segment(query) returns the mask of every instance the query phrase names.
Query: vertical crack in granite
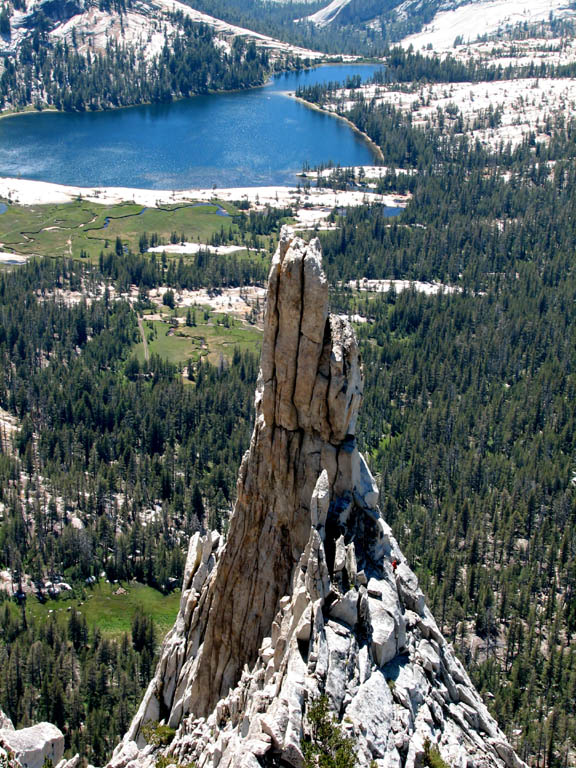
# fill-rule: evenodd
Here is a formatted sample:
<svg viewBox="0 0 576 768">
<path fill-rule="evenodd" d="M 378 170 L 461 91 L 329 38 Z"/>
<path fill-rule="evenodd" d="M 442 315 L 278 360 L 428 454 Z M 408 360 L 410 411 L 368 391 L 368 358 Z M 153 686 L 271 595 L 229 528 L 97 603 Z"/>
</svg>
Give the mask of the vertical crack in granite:
<svg viewBox="0 0 576 768">
<path fill-rule="evenodd" d="M 441 633 L 387 523 L 379 516 L 377 486 L 354 442 L 357 413 L 363 394 L 358 346 L 349 322 L 328 314 L 328 285 L 322 269 L 319 240 L 306 243 L 285 227 L 271 267 L 253 436 L 239 471 L 237 500 L 225 544 L 216 532 L 192 537 L 186 564 L 180 611 L 173 629 L 166 638 L 156 673 L 128 732 L 112 758 L 111 768 L 153 768 L 159 749 L 145 744 L 141 727 L 148 721 L 162 719 L 177 730 L 173 743 L 163 751 L 184 765 L 194 760 L 200 768 L 254 768 L 279 764 L 302 768 L 301 741 L 306 732 L 308 703 L 324 693 L 346 732 L 354 738 L 360 765 L 381 768 L 416 768 L 423 763 L 426 742 L 436 745 L 446 762 L 459 768 L 524 767 L 508 744 Z"/>
</svg>

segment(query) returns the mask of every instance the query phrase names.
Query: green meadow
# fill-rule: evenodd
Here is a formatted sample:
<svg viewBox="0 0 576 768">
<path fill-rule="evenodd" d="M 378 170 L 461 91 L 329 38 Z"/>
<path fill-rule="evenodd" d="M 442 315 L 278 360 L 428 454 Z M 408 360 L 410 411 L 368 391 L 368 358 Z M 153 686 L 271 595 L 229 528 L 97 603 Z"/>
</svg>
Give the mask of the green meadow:
<svg viewBox="0 0 576 768">
<path fill-rule="evenodd" d="M 110 637 L 119 637 L 124 633 L 129 633 L 133 617 L 139 609 L 154 619 L 159 641 L 174 623 L 178 610 L 180 598 L 180 589 L 166 596 L 149 586 L 133 582 L 114 584 L 103 581 L 91 587 L 84 587 L 81 597 L 76 590 L 74 593 L 62 592 L 58 599 L 40 603 L 35 596 L 29 596 L 26 602 L 26 612 L 36 619 L 45 620 L 54 614 L 59 621 L 67 621 L 70 611 L 74 608 L 85 617 L 90 629 L 99 628 L 103 635 Z"/>
<path fill-rule="evenodd" d="M 259 353 L 261 340 L 261 331 L 239 319 L 219 313 L 215 313 L 203 307 L 191 308 L 191 312 L 195 317 L 196 326 L 189 326 L 170 322 L 170 318 L 174 316 L 174 312 L 163 307 L 163 320 L 143 318 L 143 327 L 146 334 L 148 355 L 158 354 L 162 359 L 183 367 L 189 360 L 196 364 L 202 357 L 214 364 L 219 364 L 221 357 L 231 361 L 235 348 Z M 145 362 L 145 344 L 141 342 L 135 346 L 135 353 L 139 362 Z M 179 309 L 179 316 L 186 315 L 186 310 Z"/>
<path fill-rule="evenodd" d="M 72 203 L 29 206 L 9 205 L 7 211 L 0 215 L 0 249 L 22 255 L 83 257 L 96 260 L 100 252 L 115 247 L 116 238 L 120 238 L 124 246 L 138 252 L 141 235 L 156 233 L 165 244 L 175 235 L 179 239 L 183 234 L 188 242 L 208 243 L 213 234 L 231 229 L 234 234 L 239 230 L 232 217 L 239 212 L 233 205 L 226 203 L 194 203 L 148 208 L 130 202 L 109 206 L 81 200 Z"/>
</svg>

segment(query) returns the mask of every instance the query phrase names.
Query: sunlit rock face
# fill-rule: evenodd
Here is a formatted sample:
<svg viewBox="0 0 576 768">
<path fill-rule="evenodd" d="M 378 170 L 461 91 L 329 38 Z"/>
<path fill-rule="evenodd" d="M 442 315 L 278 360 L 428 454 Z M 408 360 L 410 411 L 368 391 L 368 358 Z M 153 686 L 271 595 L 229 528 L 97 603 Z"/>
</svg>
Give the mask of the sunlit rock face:
<svg viewBox="0 0 576 768">
<path fill-rule="evenodd" d="M 64 735 L 54 724 L 43 722 L 29 727 L 16 730 L 8 717 L 0 710 L 0 751 L 4 751 L 11 755 L 16 762 L 23 768 L 42 768 L 46 760 L 51 760 L 54 767 L 61 761 L 64 751 Z"/>
<path fill-rule="evenodd" d="M 110 763 L 113 768 L 155 765 L 159 748 L 147 745 L 141 729 L 149 721 L 162 721 L 177 730 L 173 742 L 162 750 L 178 763 L 218 768 L 283 765 L 303 766 L 301 742 L 307 731 L 306 711 L 312 702 L 324 694 L 344 731 L 355 740 L 359 765 L 387 768 L 421 766 L 428 745 L 435 745 L 448 764 L 455 767 L 523 766 L 498 728 L 434 621 L 416 579 L 378 508 L 378 488 L 353 439 L 362 394 L 362 376 L 357 344 L 350 324 L 328 313 L 328 285 L 322 267 L 319 241 L 305 242 L 285 227 L 270 272 L 260 374 L 256 394 L 256 421 L 250 447 L 240 466 L 237 500 L 226 540 L 216 533 L 193 536 L 188 553 L 179 616 L 164 644 L 158 668 L 133 723 Z"/>
</svg>

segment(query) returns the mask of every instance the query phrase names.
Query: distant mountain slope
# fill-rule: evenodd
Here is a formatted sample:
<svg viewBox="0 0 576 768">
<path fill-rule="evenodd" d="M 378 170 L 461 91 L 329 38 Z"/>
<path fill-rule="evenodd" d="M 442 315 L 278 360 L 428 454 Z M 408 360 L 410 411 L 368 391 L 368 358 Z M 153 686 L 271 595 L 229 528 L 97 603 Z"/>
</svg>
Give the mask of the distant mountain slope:
<svg viewBox="0 0 576 768">
<path fill-rule="evenodd" d="M 431 21 L 440 10 L 454 7 L 459 4 L 457 0 L 334 0 L 330 4 L 303 20 L 324 28 L 328 24 L 353 27 L 364 26 L 382 30 L 394 39 L 398 39 L 409 32 L 419 31 L 423 25 Z"/>
<path fill-rule="evenodd" d="M 110 108 L 172 99 L 210 91 L 238 89 L 262 84 L 273 71 L 299 66 L 300 59 L 318 60 L 322 55 L 222 21 L 175 0 L 14 0 L 11 5 L 5 5 L 0 17 L 0 109 L 22 109 L 28 107 L 76 110 Z"/>
<path fill-rule="evenodd" d="M 89 0 L 30 0 L 22 3 L 14 3 L 9 18 L 10 30 L 0 36 L 0 53 L 5 55 L 16 52 L 24 40 L 43 34 L 51 41 L 64 40 L 75 45 L 81 51 L 86 49 L 101 50 L 112 40 L 137 45 L 150 57 L 162 49 L 165 39 L 176 32 L 173 15 L 179 13 L 194 22 L 205 24 L 213 30 L 216 37 L 228 44 L 237 36 L 253 42 L 259 47 L 266 47 L 272 54 L 319 58 L 320 54 L 282 42 L 273 38 L 223 21 L 197 10 L 178 0 L 108 0 L 100 2 Z"/>
<path fill-rule="evenodd" d="M 352 1 L 350 0 L 332 0 L 332 2 L 326 7 L 307 17 L 307 21 L 311 22 L 319 26 L 325 26 L 334 21 L 342 9 Z"/>
<path fill-rule="evenodd" d="M 392 39 L 406 38 L 406 42 L 420 48 L 428 46 L 447 48 L 451 46 L 456 37 L 466 40 L 475 40 L 479 35 L 493 33 L 502 27 L 524 22 L 531 23 L 547 20 L 550 16 L 561 17 L 575 14 L 567 0 L 333 0 L 327 5 L 304 19 L 322 28 L 328 25 L 353 26 L 365 26 L 381 30 Z"/>
<path fill-rule="evenodd" d="M 452 47 L 455 39 L 460 39 L 464 42 L 471 42 L 483 35 L 496 33 L 501 29 L 523 23 L 531 24 L 549 19 L 551 15 L 558 18 L 576 15 L 567 0 L 476 0 L 453 9 L 441 11 L 421 31 L 406 38 L 403 44 L 421 48 L 431 46 L 436 50 Z"/>
</svg>

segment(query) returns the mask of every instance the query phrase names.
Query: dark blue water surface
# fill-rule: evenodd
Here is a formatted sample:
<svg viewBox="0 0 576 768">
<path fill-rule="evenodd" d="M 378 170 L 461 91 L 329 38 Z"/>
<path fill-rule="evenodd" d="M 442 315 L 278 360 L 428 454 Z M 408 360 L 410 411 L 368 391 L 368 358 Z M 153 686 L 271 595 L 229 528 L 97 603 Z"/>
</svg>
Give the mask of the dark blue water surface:
<svg viewBox="0 0 576 768">
<path fill-rule="evenodd" d="M 303 85 L 345 80 L 347 76 L 358 74 L 367 80 L 378 67 L 371 65 L 328 65 L 304 72 L 281 75 L 262 88 L 235 93 L 200 96 L 166 105 L 154 105 L 94 113 L 47 113 L 22 115 L 0 121 L 0 174 L 81 186 L 128 186 L 155 189 L 185 189 L 190 187 L 231 186 L 249 186 L 296 183 L 295 175 L 306 162 L 312 167 L 330 161 L 344 165 L 372 164 L 375 159 L 369 145 L 344 122 L 307 107 L 285 94 Z"/>
</svg>

